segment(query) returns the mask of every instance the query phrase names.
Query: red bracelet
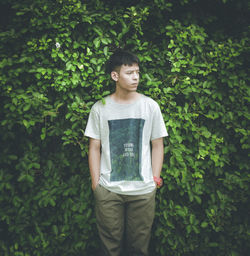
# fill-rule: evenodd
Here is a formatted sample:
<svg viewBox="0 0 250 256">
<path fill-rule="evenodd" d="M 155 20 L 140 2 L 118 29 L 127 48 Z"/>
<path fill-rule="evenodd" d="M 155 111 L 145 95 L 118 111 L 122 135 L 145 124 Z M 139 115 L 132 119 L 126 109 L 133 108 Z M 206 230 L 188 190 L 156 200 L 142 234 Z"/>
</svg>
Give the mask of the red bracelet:
<svg viewBox="0 0 250 256">
<path fill-rule="evenodd" d="M 153 177 L 155 182 L 156 182 L 158 188 L 159 188 L 163 185 L 163 181 L 161 177 L 159 178 L 155 176 Z"/>
</svg>

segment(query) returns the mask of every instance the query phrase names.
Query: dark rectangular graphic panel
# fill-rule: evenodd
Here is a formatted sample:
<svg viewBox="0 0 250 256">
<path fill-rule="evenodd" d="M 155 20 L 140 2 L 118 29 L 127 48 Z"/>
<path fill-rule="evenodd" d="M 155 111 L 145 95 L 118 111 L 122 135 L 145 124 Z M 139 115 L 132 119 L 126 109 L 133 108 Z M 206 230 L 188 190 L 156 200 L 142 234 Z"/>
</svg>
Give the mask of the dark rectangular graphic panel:
<svg viewBox="0 0 250 256">
<path fill-rule="evenodd" d="M 112 167 L 111 176 L 111 181 L 123 181 L 121 180 L 131 181 L 142 180 L 141 173 L 141 166 L 142 144 L 142 136 L 145 120 L 141 119 L 120 119 L 118 120 L 112 120 L 108 121 L 110 134 L 109 135 L 110 148 L 111 162 L 111 169 Z"/>
</svg>

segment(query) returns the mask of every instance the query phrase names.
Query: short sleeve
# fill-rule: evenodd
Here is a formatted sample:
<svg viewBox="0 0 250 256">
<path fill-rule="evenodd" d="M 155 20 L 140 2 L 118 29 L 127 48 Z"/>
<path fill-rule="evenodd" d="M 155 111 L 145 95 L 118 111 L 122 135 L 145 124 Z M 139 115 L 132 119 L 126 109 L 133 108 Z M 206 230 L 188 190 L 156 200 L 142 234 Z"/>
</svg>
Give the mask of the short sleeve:
<svg viewBox="0 0 250 256">
<path fill-rule="evenodd" d="M 99 114 L 95 111 L 93 107 L 92 108 L 90 112 L 87 124 L 84 135 L 91 138 L 96 139 L 100 139 L 100 121 Z"/>
<path fill-rule="evenodd" d="M 168 135 L 165 124 L 160 108 L 158 104 L 156 104 L 156 107 L 153 113 L 152 123 L 151 140 L 153 140 L 159 138 L 168 136 Z"/>
</svg>

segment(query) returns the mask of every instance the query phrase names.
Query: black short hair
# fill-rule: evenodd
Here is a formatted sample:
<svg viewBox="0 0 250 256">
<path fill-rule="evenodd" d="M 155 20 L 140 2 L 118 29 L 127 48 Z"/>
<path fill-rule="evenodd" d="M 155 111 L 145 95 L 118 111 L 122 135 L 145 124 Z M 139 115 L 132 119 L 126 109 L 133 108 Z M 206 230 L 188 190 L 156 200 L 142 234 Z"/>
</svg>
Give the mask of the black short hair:
<svg viewBox="0 0 250 256">
<path fill-rule="evenodd" d="M 139 65 L 139 59 L 136 55 L 124 50 L 119 49 L 112 54 L 106 65 L 106 72 L 109 74 L 116 69 L 123 65 L 127 65 L 131 66 L 136 63 L 137 64 Z"/>
</svg>

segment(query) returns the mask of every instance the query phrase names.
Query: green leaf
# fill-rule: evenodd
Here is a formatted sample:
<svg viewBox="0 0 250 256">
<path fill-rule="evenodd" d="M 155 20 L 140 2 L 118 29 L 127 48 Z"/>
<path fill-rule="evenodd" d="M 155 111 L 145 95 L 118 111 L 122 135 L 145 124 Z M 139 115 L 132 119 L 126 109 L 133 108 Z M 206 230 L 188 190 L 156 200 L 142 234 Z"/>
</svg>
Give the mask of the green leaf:
<svg viewBox="0 0 250 256">
<path fill-rule="evenodd" d="M 93 42 L 95 46 L 95 48 L 99 48 L 100 46 L 100 42 L 101 44 L 100 38 L 96 37 L 98 38 L 95 38 Z"/>
<path fill-rule="evenodd" d="M 53 232 L 57 237 L 58 233 L 58 229 L 56 225 L 53 225 L 52 228 Z"/>
<path fill-rule="evenodd" d="M 23 109 L 23 111 L 28 111 L 30 109 L 31 105 L 32 104 L 26 104 Z"/>
<path fill-rule="evenodd" d="M 28 121 L 24 119 L 23 122 L 23 123 L 26 128 L 30 128 L 28 127 L 30 126 Z"/>
<path fill-rule="evenodd" d="M 208 223 L 204 221 L 201 223 L 201 227 L 204 228 L 206 228 L 208 225 Z"/>
<path fill-rule="evenodd" d="M 107 56 L 108 52 L 108 47 L 106 45 L 104 48 L 104 55 Z"/>
</svg>

